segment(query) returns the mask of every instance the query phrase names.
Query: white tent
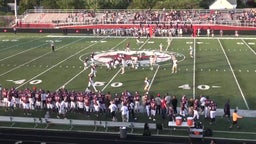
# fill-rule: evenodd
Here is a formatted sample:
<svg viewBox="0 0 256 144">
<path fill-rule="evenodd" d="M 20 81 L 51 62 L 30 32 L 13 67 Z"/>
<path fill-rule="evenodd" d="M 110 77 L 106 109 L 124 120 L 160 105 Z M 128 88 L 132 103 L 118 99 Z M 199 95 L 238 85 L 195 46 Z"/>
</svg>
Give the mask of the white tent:
<svg viewBox="0 0 256 144">
<path fill-rule="evenodd" d="M 209 9 L 213 10 L 217 10 L 230 9 L 234 9 L 235 8 L 231 3 L 226 0 L 216 0 L 214 3 L 209 6 Z"/>
</svg>

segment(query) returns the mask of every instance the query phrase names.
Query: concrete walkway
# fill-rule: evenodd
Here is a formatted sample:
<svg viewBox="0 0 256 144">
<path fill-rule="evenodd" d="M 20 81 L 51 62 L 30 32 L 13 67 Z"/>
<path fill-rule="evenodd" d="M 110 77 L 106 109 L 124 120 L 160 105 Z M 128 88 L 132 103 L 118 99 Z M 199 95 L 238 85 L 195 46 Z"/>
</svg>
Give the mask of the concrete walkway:
<svg viewBox="0 0 256 144">
<path fill-rule="evenodd" d="M 237 113 L 242 116 L 245 117 L 256 117 L 256 110 L 238 110 L 238 112 Z M 216 115 L 218 116 L 222 116 L 224 114 L 223 109 L 217 109 Z M 231 117 L 232 115 L 232 114 L 234 110 L 235 109 L 231 109 Z"/>
</svg>

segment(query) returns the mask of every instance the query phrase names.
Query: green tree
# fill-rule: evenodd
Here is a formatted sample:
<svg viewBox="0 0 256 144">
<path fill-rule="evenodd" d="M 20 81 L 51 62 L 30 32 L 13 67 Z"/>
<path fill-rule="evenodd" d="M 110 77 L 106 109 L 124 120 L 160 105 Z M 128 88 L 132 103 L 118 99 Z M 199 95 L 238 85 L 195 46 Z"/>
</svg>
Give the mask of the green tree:
<svg viewBox="0 0 256 144">
<path fill-rule="evenodd" d="M 24 13 L 27 9 L 34 9 L 34 6 L 38 6 L 39 5 L 38 1 L 39 2 L 38 0 L 23 0 L 19 1 L 19 9 L 18 13 L 20 14 Z"/>
<path fill-rule="evenodd" d="M 100 6 L 100 2 L 103 0 L 85 0 L 87 10 L 88 9 L 100 9 L 101 7 Z"/>
<path fill-rule="evenodd" d="M 108 4 L 109 8 L 114 9 L 126 9 L 129 4 L 127 0 L 106 0 Z"/>
<path fill-rule="evenodd" d="M 55 0 L 41 0 L 40 5 L 44 7 L 42 8 L 49 9 L 58 9 L 59 7 L 56 2 Z"/>
<path fill-rule="evenodd" d="M 7 13 L 10 9 L 7 5 L 8 2 L 10 2 L 10 0 L 0 0 L 0 10 L 5 13 L 6 11 Z"/>
<path fill-rule="evenodd" d="M 85 4 L 84 0 L 57 0 L 56 3 L 60 9 L 83 9 L 85 8 Z"/>
<path fill-rule="evenodd" d="M 85 9 L 85 6 L 86 4 L 84 0 L 74 0 L 73 3 L 75 9 Z"/>
<path fill-rule="evenodd" d="M 133 0 L 130 5 L 129 8 L 132 9 L 152 9 L 155 5 L 157 1 L 158 0 Z"/>
</svg>

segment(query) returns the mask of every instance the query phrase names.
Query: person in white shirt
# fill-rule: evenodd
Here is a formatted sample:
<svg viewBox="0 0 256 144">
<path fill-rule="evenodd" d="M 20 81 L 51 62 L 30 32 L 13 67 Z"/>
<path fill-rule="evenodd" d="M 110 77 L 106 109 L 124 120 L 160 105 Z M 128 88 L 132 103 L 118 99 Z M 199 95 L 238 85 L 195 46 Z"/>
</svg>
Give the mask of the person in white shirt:
<svg viewBox="0 0 256 144">
<path fill-rule="evenodd" d="M 200 95 L 200 103 L 201 111 L 203 112 L 205 108 L 205 105 L 206 97 L 205 97 L 202 95 Z"/>
<path fill-rule="evenodd" d="M 114 102 L 114 101 L 109 102 L 111 103 L 109 106 L 110 111 L 112 119 L 112 121 L 116 121 L 117 120 L 116 117 L 116 112 L 118 109 L 118 108 Z"/>
<path fill-rule="evenodd" d="M 57 118 L 61 118 L 60 117 L 62 114 L 63 118 L 65 118 L 66 112 L 65 102 L 63 99 L 60 104 L 60 108 L 59 109 Z"/>
<path fill-rule="evenodd" d="M 124 103 L 120 110 L 121 110 L 122 123 L 123 122 L 128 122 L 129 112 L 128 108 L 126 103 Z"/>
</svg>

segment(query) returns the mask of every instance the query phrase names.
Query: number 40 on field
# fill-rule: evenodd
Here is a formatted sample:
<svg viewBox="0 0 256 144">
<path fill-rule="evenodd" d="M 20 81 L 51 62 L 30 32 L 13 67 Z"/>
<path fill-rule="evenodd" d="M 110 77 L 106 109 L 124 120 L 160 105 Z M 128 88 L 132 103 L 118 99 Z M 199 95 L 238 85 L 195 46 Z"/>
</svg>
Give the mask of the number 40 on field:
<svg viewBox="0 0 256 144">
<path fill-rule="evenodd" d="M 204 84 L 200 85 L 199 85 L 196 87 L 200 90 L 209 90 L 211 88 L 220 88 L 220 86 L 211 86 Z M 179 88 L 187 90 L 191 89 L 190 85 L 188 84 L 184 84 L 178 87 Z"/>
</svg>

